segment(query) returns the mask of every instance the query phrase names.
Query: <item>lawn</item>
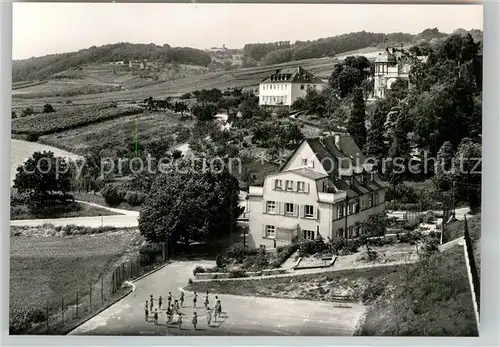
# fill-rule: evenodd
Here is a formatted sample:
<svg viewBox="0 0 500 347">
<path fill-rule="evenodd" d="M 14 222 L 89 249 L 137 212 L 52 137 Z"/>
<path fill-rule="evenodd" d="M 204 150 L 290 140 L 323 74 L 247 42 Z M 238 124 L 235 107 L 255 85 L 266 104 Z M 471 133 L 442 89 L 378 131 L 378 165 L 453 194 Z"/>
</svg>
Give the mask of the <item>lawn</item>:
<svg viewBox="0 0 500 347">
<path fill-rule="evenodd" d="M 11 205 L 10 211 L 11 211 L 10 219 L 13 220 L 38 219 L 57 218 L 85 217 L 100 216 L 115 215 L 119 214 L 106 209 L 81 203 L 75 202 L 76 203 L 56 204 L 52 204 L 41 208 L 36 211 L 32 211 L 25 205 Z"/>
<path fill-rule="evenodd" d="M 43 143 L 67 149 L 77 153 L 83 154 L 87 150 L 94 147 L 103 147 L 109 149 L 110 151 L 123 150 L 125 144 L 131 144 L 135 140 L 137 132 L 140 143 L 153 139 L 158 140 L 180 132 L 184 129 L 189 129 L 194 122 L 191 120 L 180 120 L 181 115 L 169 112 L 156 112 L 154 113 L 143 113 L 100 122 L 82 127 L 40 137 L 40 141 Z"/>
<path fill-rule="evenodd" d="M 13 317 L 20 317 L 12 313 L 41 310 L 44 314 L 47 306 L 50 312 L 60 309 L 62 300 L 67 304 L 75 302 L 78 289 L 80 297 L 89 291 L 89 285 L 96 283 L 99 279 L 123 254 L 134 246 L 139 234 L 136 230 L 125 230 L 103 234 L 65 237 L 15 236 L 10 238 L 10 296 L 11 326 Z"/>
<path fill-rule="evenodd" d="M 199 282 L 188 283 L 187 290 L 202 292 L 209 290 L 216 293 L 226 294 L 326 301 L 333 301 L 334 295 L 345 295 L 360 303 L 370 306 L 359 333 L 363 335 L 409 335 L 413 336 L 434 335 L 472 336 L 477 335 L 477 331 L 465 265 L 465 261 L 462 247 L 456 247 L 444 253 L 434 254 L 427 260 L 414 264 L 350 270 L 277 278 L 265 278 L 249 280 Z"/>
</svg>

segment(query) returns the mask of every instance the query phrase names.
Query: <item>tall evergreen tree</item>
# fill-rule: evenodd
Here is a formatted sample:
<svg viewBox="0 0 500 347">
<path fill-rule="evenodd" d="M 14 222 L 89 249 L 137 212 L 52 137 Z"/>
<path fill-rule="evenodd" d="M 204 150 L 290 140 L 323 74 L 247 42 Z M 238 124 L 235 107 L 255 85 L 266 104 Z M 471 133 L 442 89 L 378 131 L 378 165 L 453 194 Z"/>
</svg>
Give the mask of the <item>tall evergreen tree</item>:
<svg viewBox="0 0 500 347">
<path fill-rule="evenodd" d="M 352 109 L 351 114 L 347 123 L 347 130 L 359 148 L 363 148 L 365 146 L 367 134 L 366 123 L 365 125 L 366 117 L 365 102 L 363 97 L 363 93 L 360 88 L 356 88 L 353 93 L 352 104 Z"/>
<path fill-rule="evenodd" d="M 380 103 L 375 106 L 374 112 L 371 121 L 371 125 L 367 133 L 367 140 L 365 146 L 364 152 L 368 157 L 376 158 L 379 163 L 382 159 L 387 153 L 387 147 L 384 136 L 385 132 L 385 124 L 387 116 L 387 111 Z"/>
</svg>

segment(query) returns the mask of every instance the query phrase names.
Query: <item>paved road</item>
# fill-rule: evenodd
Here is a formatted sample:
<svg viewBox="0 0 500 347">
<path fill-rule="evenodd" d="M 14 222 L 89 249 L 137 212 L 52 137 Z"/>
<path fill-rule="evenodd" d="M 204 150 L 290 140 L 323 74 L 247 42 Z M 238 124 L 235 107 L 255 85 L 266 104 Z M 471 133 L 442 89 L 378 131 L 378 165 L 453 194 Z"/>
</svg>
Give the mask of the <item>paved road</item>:
<svg viewBox="0 0 500 347">
<path fill-rule="evenodd" d="M 111 226 L 120 227 L 138 227 L 138 220 L 139 212 L 112 208 L 92 203 L 81 201 L 78 202 L 106 209 L 112 212 L 116 212 L 117 215 L 104 216 L 100 217 L 81 217 L 63 218 L 45 219 L 23 220 L 14 220 L 10 221 L 10 226 L 40 226 L 46 223 L 50 223 L 56 226 L 62 226 L 72 224 L 89 227 Z"/>
<path fill-rule="evenodd" d="M 299 300 L 245 297 L 226 295 L 219 295 L 226 316 L 213 324 L 213 327 L 206 327 L 206 318 L 201 313 L 205 310 L 192 308 L 191 294 L 187 294 L 187 307 L 180 311 L 186 315 L 182 329 L 165 327 L 165 314 L 160 315 L 160 325 L 156 326 L 151 322 L 145 322 L 143 306 L 150 295 L 166 297 L 169 291 L 176 295 L 180 294 L 180 287 L 185 285 L 189 276 L 196 265 L 211 266 L 211 262 L 174 262 L 160 270 L 136 282 L 134 292 L 72 331 L 69 335 L 229 335 L 277 335 L 314 335 L 331 336 L 352 335 L 356 325 L 365 309 L 362 305 L 350 304 L 346 307 L 340 308 L 331 303 Z M 194 331 L 190 318 L 195 309 L 199 316 L 199 330 Z M 213 304 L 214 294 L 210 294 L 210 299 Z M 203 301 L 201 294 L 198 301 Z"/>
</svg>

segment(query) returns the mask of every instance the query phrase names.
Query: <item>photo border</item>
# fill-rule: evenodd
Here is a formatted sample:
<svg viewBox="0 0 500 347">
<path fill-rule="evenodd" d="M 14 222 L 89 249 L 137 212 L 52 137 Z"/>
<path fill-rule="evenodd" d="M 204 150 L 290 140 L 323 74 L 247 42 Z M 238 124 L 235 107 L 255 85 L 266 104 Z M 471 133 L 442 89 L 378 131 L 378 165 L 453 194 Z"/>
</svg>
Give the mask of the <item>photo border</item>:
<svg viewBox="0 0 500 347">
<path fill-rule="evenodd" d="M 2 221 L 2 248 L 1 275 L 3 280 L 1 288 L 2 330 L 2 345 L 11 346 L 96 346 L 100 345 L 119 346 L 172 345 L 211 346 L 253 345 L 298 346 L 340 345 L 351 346 L 376 345 L 387 346 L 406 345 L 464 346 L 469 345 L 494 346 L 500 345 L 498 330 L 499 322 L 499 252 L 500 198 L 499 173 L 500 133 L 499 95 L 500 91 L 500 37 L 499 33 L 500 5 L 499 0 L 479 1 L 456 0 L 426 1 L 421 0 L 407 1 L 345 1 L 317 0 L 308 2 L 296 0 L 274 1 L 151 1 L 152 2 L 188 3 L 192 2 L 205 3 L 267 3 L 282 4 L 286 3 L 361 4 L 483 4 L 484 79 L 483 86 L 483 125 L 482 230 L 492 230 L 481 235 L 481 295 L 482 299 L 480 333 L 480 337 L 377 337 L 302 337 L 235 337 L 204 337 L 195 336 L 179 337 L 79 336 L 75 337 L 63 336 L 8 336 L 9 314 L 9 254 L 10 236 L 9 229 L 10 213 L 9 209 L 10 179 L 10 154 L 11 106 L 12 68 L 12 14 L 13 4 L 9 2 L 0 2 L 1 47 L 1 88 L 0 104 L 2 108 L 1 131 L 2 150 L 0 156 L 3 169 L 1 173 Z"/>
</svg>

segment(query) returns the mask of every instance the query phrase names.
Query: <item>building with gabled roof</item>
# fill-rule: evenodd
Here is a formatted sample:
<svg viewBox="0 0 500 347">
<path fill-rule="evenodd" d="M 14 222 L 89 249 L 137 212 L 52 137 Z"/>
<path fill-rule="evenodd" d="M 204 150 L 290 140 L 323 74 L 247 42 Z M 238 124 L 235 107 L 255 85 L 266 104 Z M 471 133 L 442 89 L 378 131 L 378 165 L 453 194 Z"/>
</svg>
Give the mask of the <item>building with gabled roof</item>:
<svg viewBox="0 0 500 347">
<path fill-rule="evenodd" d="M 259 105 L 266 106 L 291 106 L 295 100 L 306 95 L 308 89 L 315 89 L 319 91 L 323 90 L 328 85 L 323 80 L 299 66 L 296 68 L 288 68 L 278 69 L 269 76 L 262 80 L 259 86 Z"/>
<path fill-rule="evenodd" d="M 330 237 L 353 238 L 363 234 L 363 224 L 370 215 L 383 212 L 385 199 L 385 194 L 388 184 L 382 180 L 348 133 L 334 133 L 330 136 L 305 139 L 284 163 L 278 172 L 266 176 L 262 187 L 250 186 L 248 207 L 250 236 L 249 244 L 254 247 L 264 246 L 271 247 L 288 244 L 296 237 L 300 239 L 314 239 L 319 233 L 325 238 Z"/>
</svg>

